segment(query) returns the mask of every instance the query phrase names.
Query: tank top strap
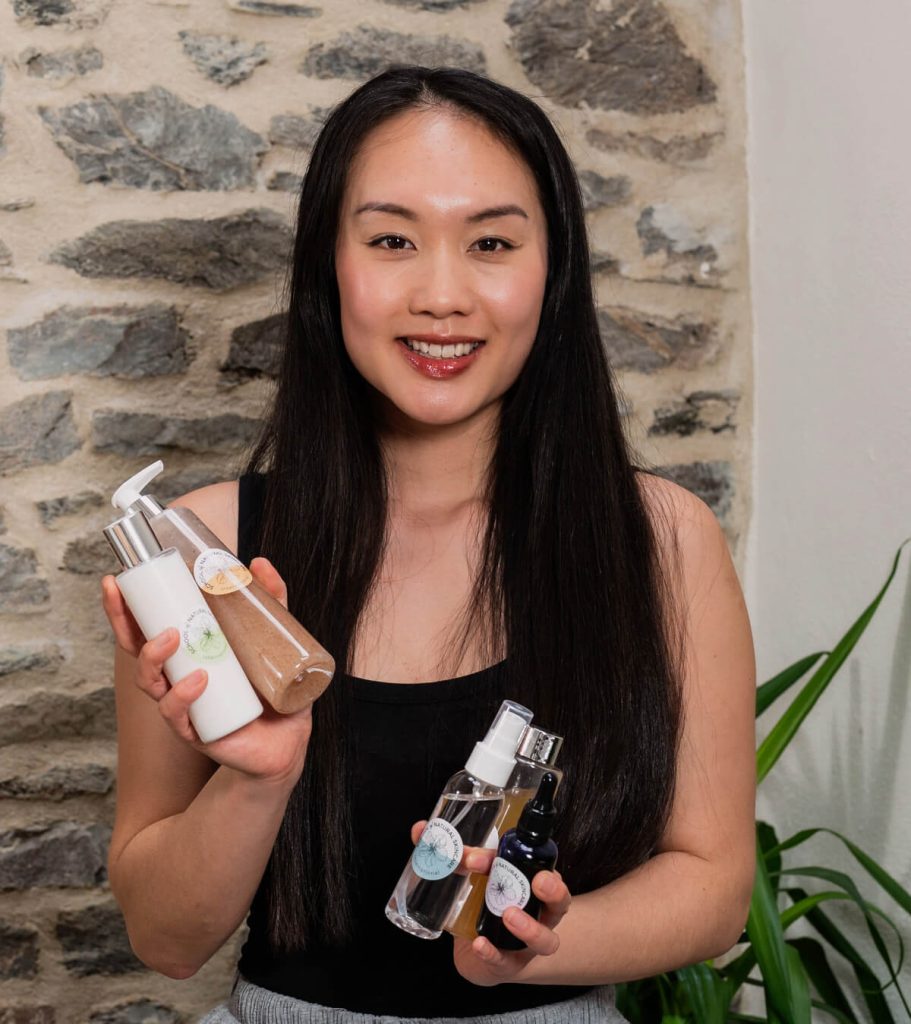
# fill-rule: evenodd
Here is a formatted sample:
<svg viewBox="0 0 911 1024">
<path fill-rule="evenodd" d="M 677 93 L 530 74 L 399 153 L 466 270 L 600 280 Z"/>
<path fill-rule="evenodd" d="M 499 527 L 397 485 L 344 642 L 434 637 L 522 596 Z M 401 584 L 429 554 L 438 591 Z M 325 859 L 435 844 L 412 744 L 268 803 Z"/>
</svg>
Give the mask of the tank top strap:
<svg viewBox="0 0 911 1024">
<path fill-rule="evenodd" d="M 245 565 L 249 565 L 250 561 L 259 554 L 262 515 L 265 498 L 266 476 L 260 473 L 249 473 L 241 476 L 239 480 L 238 505 L 238 556 Z"/>
</svg>

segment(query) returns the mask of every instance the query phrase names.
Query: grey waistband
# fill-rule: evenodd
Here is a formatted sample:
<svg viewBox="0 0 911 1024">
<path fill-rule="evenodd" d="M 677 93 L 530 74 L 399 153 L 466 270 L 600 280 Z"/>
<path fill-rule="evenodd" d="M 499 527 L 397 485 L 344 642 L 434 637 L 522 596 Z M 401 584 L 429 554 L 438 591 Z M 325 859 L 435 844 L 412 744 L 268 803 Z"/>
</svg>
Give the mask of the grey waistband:
<svg viewBox="0 0 911 1024">
<path fill-rule="evenodd" d="M 613 986 L 605 986 L 583 993 L 567 1001 L 519 1011 L 470 1017 L 405 1018 L 387 1015 L 380 1016 L 310 1003 L 270 991 L 239 978 L 229 1003 L 214 1008 L 198 1024 L 622 1024 L 625 1020 L 615 1008 Z"/>
</svg>

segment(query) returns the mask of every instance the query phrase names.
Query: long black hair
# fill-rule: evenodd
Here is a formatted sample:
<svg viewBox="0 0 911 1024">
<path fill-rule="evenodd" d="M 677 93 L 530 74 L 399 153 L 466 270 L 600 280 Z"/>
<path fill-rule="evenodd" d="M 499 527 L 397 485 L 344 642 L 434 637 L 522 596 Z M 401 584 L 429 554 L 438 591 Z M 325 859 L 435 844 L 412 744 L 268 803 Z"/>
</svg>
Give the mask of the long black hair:
<svg viewBox="0 0 911 1024">
<path fill-rule="evenodd" d="M 386 71 L 360 87 L 330 114 L 316 143 L 302 187 L 290 276 L 285 348 L 273 408 L 247 470 L 268 472 L 259 546 L 288 582 L 290 608 L 335 656 L 340 671 L 349 670 L 356 629 L 382 558 L 387 514 L 387 479 L 368 387 L 347 356 L 342 337 L 333 253 L 348 170 L 369 132 L 403 111 L 441 106 L 477 120 L 522 159 L 534 176 L 548 227 L 548 274 L 537 336 L 519 377 L 502 399 L 497 440 L 488 473 L 481 561 L 474 584 L 472 609 L 498 609 L 488 621 L 490 650 L 504 650 L 507 695 L 534 709 L 537 721 L 565 737 L 561 866 L 571 890 L 577 893 L 605 884 L 648 858 L 665 828 L 673 793 L 680 726 L 679 645 L 669 575 L 623 433 L 617 398 L 596 322 L 582 201 L 575 171 L 555 129 L 537 104 L 513 90 L 463 69 L 402 67 Z M 349 688 L 335 682 L 314 706 L 314 724 L 305 770 L 289 804 L 261 887 L 275 949 L 302 948 L 309 936 L 341 941 L 351 928 L 351 912 L 344 858 L 330 852 L 350 848 L 350 801 L 346 755 Z"/>
</svg>

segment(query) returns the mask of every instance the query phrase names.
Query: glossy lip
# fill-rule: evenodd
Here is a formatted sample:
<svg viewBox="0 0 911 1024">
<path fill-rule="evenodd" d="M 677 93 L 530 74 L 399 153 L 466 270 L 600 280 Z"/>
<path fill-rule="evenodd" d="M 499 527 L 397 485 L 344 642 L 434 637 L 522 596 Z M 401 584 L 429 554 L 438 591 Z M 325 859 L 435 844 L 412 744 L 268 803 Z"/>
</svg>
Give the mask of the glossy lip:
<svg viewBox="0 0 911 1024">
<path fill-rule="evenodd" d="M 483 342 L 474 351 L 467 355 L 448 359 L 434 358 L 415 352 L 408 346 L 404 336 L 396 339 L 405 357 L 415 370 L 429 378 L 437 380 L 448 379 L 464 372 L 477 358 L 485 346 Z M 449 336 L 409 334 L 406 338 L 436 344 L 452 344 L 478 342 L 482 339 L 464 336 Z"/>
</svg>

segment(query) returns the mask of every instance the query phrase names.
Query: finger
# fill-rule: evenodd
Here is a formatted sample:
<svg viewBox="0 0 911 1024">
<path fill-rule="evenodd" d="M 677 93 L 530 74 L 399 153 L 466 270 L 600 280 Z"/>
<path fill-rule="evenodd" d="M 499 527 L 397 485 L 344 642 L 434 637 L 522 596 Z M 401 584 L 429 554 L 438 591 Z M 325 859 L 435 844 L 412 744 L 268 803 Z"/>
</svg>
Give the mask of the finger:
<svg viewBox="0 0 911 1024">
<path fill-rule="evenodd" d="M 489 940 L 482 936 L 479 936 L 473 940 L 471 946 L 472 952 L 489 967 L 496 969 L 504 967 L 508 964 L 505 954 L 494 946 Z"/>
<path fill-rule="evenodd" d="M 180 635 L 176 629 L 169 628 L 143 645 L 138 654 L 136 680 L 139 687 L 153 699 L 157 701 L 162 699 L 169 690 L 169 682 L 164 673 L 164 663 L 179 647 Z"/>
<path fill-rule="evenodd" d="M 253 559 L 250 566 L 251 571 L 258 582 L 275 598 L 287 609 L 287 587 L 282 577 L 269 560 L 264 557 L 260 556 Z"/>
<path fill-rule="evenodd" d="M 465 847 L 458 871 L 464 874 L 472 873 L 489 874 L 497 850 L 478 847 Z"/>
<path fill-rule="evenodd" d="M 105 575 L 102 580 L 102 600 L 103 608 L 113 630 L 117 644 L 133 657 L 137 657 L 145 639 L 130 611 L 112 575 Z"/>
<path fill-rule="evenodd" d="M 197 669 L 174 685 L 158 703 L 160 713 L 177 735 L 190 742 L 198 742 L 198 736 L 189 720 L 189 708 L 205 689 L 207 684 L 207 672 L 202 669 Z"/>
<path fill-rule="evenodd" d="M 559 938 L 553 930 L 516 907 L 509 907 L 504 913 L 502 919 L 508 930 L 525 943 L 528 951 L 538 955 L 552 955 L 559 948 Z"/>
<path fill-rule="evenodd" d="M 411 829 L 411 838 L 413 845 L 417 845 L 427 824 L 427 820 L 421 820 L 413 825 Z"/>
<path fill-rule="evenodd" d="M 534 878 L 532 882 L 532 891 L 542 902 L 542 912 L 539 919 L 549 928 L 553 928 L 567 912 L 573 898 L 558 872 L 552 871 L 541 871 Z"/>
</svg>

